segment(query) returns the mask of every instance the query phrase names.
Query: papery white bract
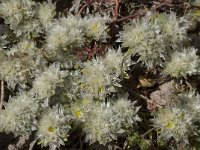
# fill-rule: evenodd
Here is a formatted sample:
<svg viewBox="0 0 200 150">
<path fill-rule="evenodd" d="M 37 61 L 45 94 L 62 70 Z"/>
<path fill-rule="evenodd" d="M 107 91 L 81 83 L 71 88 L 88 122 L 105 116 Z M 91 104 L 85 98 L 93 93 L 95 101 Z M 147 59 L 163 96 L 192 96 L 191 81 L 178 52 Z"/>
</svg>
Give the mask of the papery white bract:
<svg viewBox="0 0 200 150">
<path fill-rule="evenodd" d="M 197 50 L 198 49 L 192 48 L 186 48 L 188 49 L 183 49 L 183 51 L 181 52 L 176 52 L 172 53 L 171 60 L 172 61 L 167 62 L 165 67 L 164 72 L 172 76 L 177 78 L 182 76 L 183 77 L 187 77 L 187 75 L 193 75 L 198 74 L 199 70 L 199 66 L 200 64 L 198 55 L 196 54 Z"/>
<path fill-rule="evenodd" d="M 36 118 L 37 114 L 38 116 L 39 104 L 34 97 L 27 93 L 20 93 L 19 95 L 15 97 L 11 97 L 8 103 L 5 104 L 5 108 L 4 110 L 0 110 L 0 131 L 3 132 L 1 131 L 8 133 L 12 132 L 16 136 L 22 135 L 23 136 L 30 136 L 33 130 L 36 130 L 37 121 Z"/>
<path fill-rule="evenodd" d="M 33 83 L 33 85 L 32 92 L 36 94 L 39 99 L 48 98 L 55 94 L 56 87 L 61 85 L 62 84 L 64 80 L 63 79 L 66 75 L 66 74 L 60 71 L 60 69 L 59 65 L 53 64 L 47 70 L 43 72 L 37 77 Z"/>
<path fill-rule="evenodd" d="M 50 108 L 47 111 L 43 113 L 40 120 L 39 121 L 38 126 L 38 130 L 37 135 L 39 139 L 39 145 L 40 143 L 42 147 L 44 146 L 47 147 L 48 145 L 51 150 L 56 150 L 54 149 L 59 148 L 60 145 L 64 145 L 64 141 L 67 141 L 68 135 L 69 137 L 68 133 L 71 127 L 69 126 L 70 117 L 64 114 L 64 109 L 61 107 L 60 109 L 58 106 L 54 106 L 56 107 Z"/>
</svg>

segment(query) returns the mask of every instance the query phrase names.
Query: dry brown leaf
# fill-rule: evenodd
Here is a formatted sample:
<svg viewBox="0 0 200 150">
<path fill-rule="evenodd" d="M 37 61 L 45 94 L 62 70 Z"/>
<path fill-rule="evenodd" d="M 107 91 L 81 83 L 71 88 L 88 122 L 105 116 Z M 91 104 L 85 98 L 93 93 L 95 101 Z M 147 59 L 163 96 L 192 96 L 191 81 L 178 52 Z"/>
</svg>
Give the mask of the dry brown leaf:
<svg viewBox="0 0 200 150">
<path fill-rule="evenodd" d="M 156 111 L 156 107 L 157 108 L 163 107 L 161 106 L 155 102 L 151 100 L 147 100 L 147 109 L 151 112 L 152 112 Z"/>
<path fill-rule="evenodd" d="M 176 95 L 175 96 L 176 89 L 174 80 L 173 80 L 169 82 L 167 82 L 163 84 L 159 87 L 160 89 L 156 91 L 151 93 L 150 98 L 153 102 L 159 106 L 156 107 L 160 106 L 164 106 L 171 103 L 175 97 Z"/>
<path fill-rule="evenodd" d="M 140 77 L 138 78 L 140 83 L 137 88 L 142 87 L 153 87 L 155 85 L 156 81 L 153 79 L 148 79 L 142 76 L 138 76 Z"/>
</svg>

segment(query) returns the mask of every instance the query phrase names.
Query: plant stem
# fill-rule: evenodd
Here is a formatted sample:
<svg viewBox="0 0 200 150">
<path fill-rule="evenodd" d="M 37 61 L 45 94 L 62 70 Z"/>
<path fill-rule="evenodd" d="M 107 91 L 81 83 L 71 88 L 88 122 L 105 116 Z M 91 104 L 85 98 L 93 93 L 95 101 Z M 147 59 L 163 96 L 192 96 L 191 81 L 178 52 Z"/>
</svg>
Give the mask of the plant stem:
<svg viewBox="0 0 200 150">
<path fill-rule="evenodd" d="M 4 90 L 4 81 L 2 79 L 1 84 L 1 91 L 0 104 L 0 109 L 2 109 L 4 100 L 5 93 L 4 92 L 5 88 Z"/>
<path fill-rule="evenodd" d="M 149 133 L 157 128 L 153 128 L 149 130 L 142 135 L 143 138 Z"/>
</svg>

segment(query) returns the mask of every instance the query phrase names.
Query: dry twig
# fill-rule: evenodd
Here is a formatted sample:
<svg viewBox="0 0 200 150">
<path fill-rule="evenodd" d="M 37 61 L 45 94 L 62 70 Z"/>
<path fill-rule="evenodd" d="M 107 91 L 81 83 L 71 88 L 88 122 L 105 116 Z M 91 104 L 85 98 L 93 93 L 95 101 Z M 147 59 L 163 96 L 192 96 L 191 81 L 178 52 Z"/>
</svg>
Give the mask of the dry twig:
<svg viewBox="0 0 200 150">
<path fill-rule="evenodd" d="M 127 16 L 126 16 L 122 18 L 118 19 L 111 23 L 117 23 L 131 19 L 134 19 L 143 17 L 147 12 L 146 10 L 140 10 L 136 11 L 134 14 Z M 167 5 L 168 5 L 174 1 L 171 0 L 166 0 L 161 3 L 153 5 L 150 10 L 152 11 L 156 11 L 161 8 Z"/>
<path fill-rule="evenodd" d="M 115 0 L 115 4 L 114 15 L 114 20 L 116 20 L 119 14 L 119 0 Z"/>
<path fill-rule="evenodd" d="M 2 79 L 1 84 L 1 91 L 0 104 L 0 109 L 2 109 L 4 100 L 5 93 L 3 92 L 5 91 L 4 86 L 4 81 Z"/>
</svg>

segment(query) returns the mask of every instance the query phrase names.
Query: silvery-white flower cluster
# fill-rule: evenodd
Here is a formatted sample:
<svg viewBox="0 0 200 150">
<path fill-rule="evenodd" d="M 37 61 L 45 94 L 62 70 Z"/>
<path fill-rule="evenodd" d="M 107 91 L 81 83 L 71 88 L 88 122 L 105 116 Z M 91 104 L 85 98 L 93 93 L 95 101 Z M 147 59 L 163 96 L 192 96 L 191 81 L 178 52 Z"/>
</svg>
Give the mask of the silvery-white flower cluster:
<svg viewBox="0 0 200 150">
<path fill-rule="evenodd" d="M 39 32 L 40 34 L 49 24 L 53 19 L 55 15 L 55 5 L 50 1 L 47 3 L 40 4 L 35 2 L 31 0 L 3 0 L 0 4 L 0 12 L 1 16 L 5 19 L 5 23 L 10 25 L 10 27 L 18 37 L 21 36 L 27 37 L 34 36 L 39 36 Z"/>
<path fill-rule="evenodd" d="M 8 133 L 13 132 L 15 136 L 23 135 L 24 136 L 30 136 L 32 132 L 36 130 L 37 122 L 36 118 L 38 114 L 39 108 L 39 104 L 35 98 L 31 95 L 27 93 L 20 93 L 19 95 L 15 97 L 11 97 L 8 103 L 5 104 L 5 108 L 4 110 L 0 110 L 0 132 L 4 132 Z"/>
<path fill-rule="evenodd" d="M 123 47 L 128 47 L 128 51 L 126 54 L 127 56 L 134 55 L 139 55 L 139 60 L 143 62 L 150 68 L 154 66 L 162 66 L 164 61 L 169 58 L 170 53 L 175 50 L 181 46 L 181 42 L 186 39 L 186 36 L 188 25 L 187 21 L 183 18 L 178 18 L 175 13 L 171 12 L 170 14 L 159 14 L 147 13 L 147 15 L 141 19 L 135 20 L 133 21 L 129 24 L 124 27 L 124 31 L 121 32 L 121 39 L 123 43 Z"/>
<path fill-rule="evenodd" d="M 20 84 L 23 88 L 24 86 L 27 81 L 29 76 L 30 66 L 29 66 L 23 62 L 22 62 L 18 59 L 12 59 L 14 60 L 9 59 L 2 62 L 1 61 L 0 70 L 1 68 L 0 76 L 1 80 L 3 80 L 7 81 L 9 87 L 13 89 L 14 89 L 17 83 Z"/>
<path fill-rule="evenodd" d="M 33 85 L 32 92 L 36 94 L 39 99 L 48 98 L 55 94 L 56 87 L 61 86 L 64 81 L 63 77 L 64 78 L 67 74 L 68 73 L 60 71 L 59 65 L 53 64 L 48 69 L 43 72 L 38 76 L 35 79 L 33 83 Z"/>
<path fill-rule="evenodd" d="M 47 32 L 45 49 L 50 58 L 61 60 L 65 62 L 70 57 L 74 57 L 74 56 L 70 54 L 74 54 L 75 48 L 79 48 L 85 44 L 83 43 L 85 43 L 92 40 L 101 41 L 105 40 L 108 36 L 107 32 L 106 31 L 108 27 L 106 24 L 109 21 L 107 17 L 101 17 L 101 16 L 97 14 L 92 16 L 83 18 L 77 16 L 71 15 L 66 16 L 68 17 L 63 17 L 58 20 L 57 20 L 50 25 L 48 30 Z"/>
<path fill-rule="evenodd" d="M 96 98 L 101 100 L 105 100 L 105 99 L 108 93 L 109 94 L 117 91 L 117 87 L 121 87 L 120 80 L 121 82 L 122 77 L 120 77 L 127 68 L 123 61 L 124 56 L 122 55 L 120 48 L 118 51 L 112 50 L 111 49 L 106 53 L 104 58 L 99 57 L 90 61 L 88 61 L 83 64 L 83 69 L 80 71 L 82 72 L 80 89 L 82 97 L 91 99 Z"/>
<path fill-rule="evenodd" d="M 7 81 L 8 87 L 10 87 L 13 89 L 15 88 L 16 84 L 20 84 L 21 87 L 25 87 L 27 82 L 29 82 L 31 77 L 35 74 L 41 72 L 45 66 L 46 62 L 42 57 L 43 57 L 36 46 L 36 44 L 32 41 L 23 39 L 15 45 L 11 47 L 8 51 L 1 51 L 2 56 L 1 56 L 0 60 L 1 60 L 0 68 L 1 70 L 0 75 L 0 79 L 3 80 Z"/>
<path fill-rule="evenodd" d="M 140 106 L 136 106 L 136 100 L 129 101 L 128 95 L 121 96 L 125 89 L 124 78 L 128 77 L 129 73 L 132 75 L 130 68 L 136 58 L 130 56 L 140 56 L 137 59 L 147 66 L 147 70 L 153 67 L 161 66 L 164 70 L 159 70 L 161 74 L 166 74 L 178 79 L 182 77 L 186 80 L 188 76 L 199 75 L 199 61 L 198 50 L 183 43 L 188 39 L 187 35 L 188 21 L 183 17 L 178 17 L 174 12 L 164 13 L 148 13 L 140 19 L 138 18 L 125 25 L 123 31 L 121 31 L 120 36 L 122 43 L 113 44 L 112 46 L 105 42 L 109 38 L 108 33 L 110 20 L 108 15 L 96 14 L 81 15 L 67 14 L 56 14 L 56 4 L 51 1 L 41 3 L 30 0 L 2 0 L 0 4 L 0 16 L 4 19 L 5 24 L 9 26 L 10 30 L 3 33 L 4 34 L 0 39 L 0 80 L 5 82 L 0 84 L 10 92 L 6 92 L 12 95 L 7 102 L 3 102 L 2 108 L 0 108 L 0 132 L 13 133 L 17 136 L 34 136 L 36 141 L 43 147 L 48 147 L 53 150 L 58 148 L 65 143 L 70 135 L 70 131 L 74 124 L 79 125 L 84 133 L 85 137 L 85 142 L 93 143 L 97 142 L 105 146 L 119 137 L 128 135 L 130 131 L 137 130 L 137 122 L 141 121 L 143 117 L 139 117 Z M 166 107 L 157 111 L 152 122 L 148 122 L 158 131 L 159 138 L 168 141 L 173 138 L 177 143 L 180 142 L 189 143 L 189 136 L 195 135 L 197 130 L 200 119 L 200 102 L 199 95 L 194 92 L 180 93 L 173 97 L 175 102 L 171 106 L 166 102 Z M 103 50 L 101 54 L 92 54 L 91 58 L 81 60 L 76 54 L 80 51 L 87 49 L 89 53 L 93 46 L 98 46 Z M 133 68 L 137 75 L 137 69 Z M 1 100 L 7 99 L 2 96 Z M 130 80 L 132 84 L 132 77 Z M 1 88 L 3 94 L 4 90 Z"/>
<path fill-rule="evenodd" d="M 199 56 L 195 53 L 197 53 L 197 49 L 193 48 L 186 48 L 188 49 L 184 49 L 181 51 L 180 52 L 176 51 L 175 52 L 171 54 L 171 60 L 167 62 L 165 67 L 164 72 L 172 76 L 173 77 L 177 77 L 175 78 L 182 77 L 187 77 L 187 75 L 194 75 L 199 73 L 199 65 L 200 67 Z"/>
<path fill-rule="evenodd" d="M 199 115 L 200 113 L 199 109 L 200 99 L 199 94 L 193 91 L 192 91 L 188 93 L 182 93 L 176 96 L 175 102 L 172 106 L 168 106 L 164 109 L 160 109 L 156 114 L 155 118 L 153 120 L 154 127 L 160 130 L 159 138 L 163 139 L 167 141 L 171 139 L 171 138 L 175 139 L 176 142 L 179 142 L 188 143 L 189 137 L 189 136 L 196 135 L 198 131 L 197 130 L 199 121 L 200 121 Z"/>
<path fill-rule="evenodd" d="M 60 145 L 64 145 L 64 141 L 67 141 L 69 134 L 68 135 L 70 128 L 71 128 L 69 124 L 70 120 L 71 117 L 65 114 L 65 110 L 61 107 L 56 106 L 52 108 L 50 108 L 43 113 L 39 121 L 38 126 L 37 136 L 41 145 L 45 147 L 49 146 L 49 149 L 53 150 L 57 149 Z"/>
<path fill-rule="evenodd" d="M 86 134 L 86 141 L 89 141 L 90 143 L 91 144 L 95 142 L 99 142 L 101 144 L 105 145 L 113 140 L 116 140 L 118 136 L 125 134 L 127 132 L 126 127 L 132 127 L 138 123 L 136 122 L 141 121 L 141 120 L 137 114 L 138 110 L 139 112 L 140 107 L 135 106 L 136 102 L 132 102 L 128 100 L 128 95 L 123 95 L 125 96 L 119 96 L 119 98 L 117 99 L 112 99 L 110 102 L 106 103 L 95 102 L 88 99 L 84 99 L 81 101 L 77 103 L 72 103 L 70 108 L 71 112 L 75 118 L 82 122 L 83 122 L 83 130 Z"/>
</svg>

